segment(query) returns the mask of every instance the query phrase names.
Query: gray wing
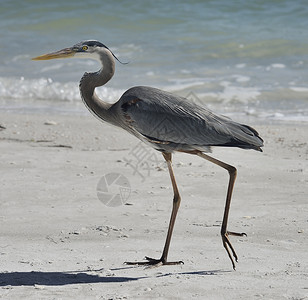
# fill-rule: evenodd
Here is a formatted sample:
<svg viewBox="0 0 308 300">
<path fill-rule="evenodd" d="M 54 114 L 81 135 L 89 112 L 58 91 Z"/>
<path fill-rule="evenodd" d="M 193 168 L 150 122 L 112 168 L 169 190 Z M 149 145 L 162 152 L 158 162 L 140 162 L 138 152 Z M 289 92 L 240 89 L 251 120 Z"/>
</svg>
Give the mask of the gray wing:
<svg viewBox="0 0 308 300">
<path fill-rule="evenodd" d="M 125 92 L 118 103 L 119 104 L 127 126 L 138 135 L 142 136 L 154 145 L 154 147 L 160 150 L 208 150 L 212 146 L 227 146 L 261 150 L 260 148 L 263 144 L 261 139 L 256 131 L 248 126 L 237 123 L 225 117 L 216 115 L 211 111 L 190 102 L 185 98 L 181 97 L 156 89 L 148 87 L 134 87 Z"/>
</svg>

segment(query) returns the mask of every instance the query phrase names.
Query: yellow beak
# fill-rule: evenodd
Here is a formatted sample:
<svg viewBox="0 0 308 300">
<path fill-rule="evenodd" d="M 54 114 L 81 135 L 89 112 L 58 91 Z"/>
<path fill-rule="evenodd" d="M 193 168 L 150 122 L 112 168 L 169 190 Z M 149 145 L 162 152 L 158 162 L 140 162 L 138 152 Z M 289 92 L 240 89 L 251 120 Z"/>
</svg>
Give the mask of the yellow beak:
<svg viewBox="0 0 308 300">
<path fill-rule="evenodd" d="M 42 55 L 32 58 L 32 60 L 47 60 L 61 58 L 67 58 L 71 57 L 75 55 L 76 51 L 75 51 L 71 48 L 67 48 L 54 52 Z"/>
</svg>

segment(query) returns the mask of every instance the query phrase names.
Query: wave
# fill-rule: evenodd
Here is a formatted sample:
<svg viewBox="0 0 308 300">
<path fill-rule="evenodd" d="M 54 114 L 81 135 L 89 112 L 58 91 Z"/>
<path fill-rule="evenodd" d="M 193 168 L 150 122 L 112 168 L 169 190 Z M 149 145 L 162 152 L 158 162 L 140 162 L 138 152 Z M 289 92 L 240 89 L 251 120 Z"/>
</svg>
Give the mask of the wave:
<svg viewBox="0 0 308 300">
<path fill-rule="evenodd" d="M 25 79 L 24 77 L 16 78 L 0 78 L 0 99 L 10 99 L 23 101 L 36 100 L 75 102 L 80 100 L 79 84 L 76 82 L 69 82 L 65 83 L 59 82 L 54 82 L 51 78 Z M 227 81 L 222 81 L 217 84 L 213 84 L 207 93 L 204 80 L 196 78 L 193 80 L 170 80 L 170 84 L 165 85 L 162 89 L 188 98 L 191 94 L 193 99 L 199 98 L 199 104 L 206 102 L 222 102 L 227 103 L 231 102 L 248 103 L 258 98 L 261 94 L 260 89 L 256 88 L 236 86 Z M 124 90 L 104 86 L 96 89 L 98 96 L 108 102 L 114 102 L 123 94 Z M 294 86 L 293 91 L 297 90 Z"/>
<path fill-rule="evenodd" d="M 71 102 L 80 101 L 79 83 L 73 82 L 62 83 L 60 82 L 54 82 L 51 78 L 29 79 L 25 79 L 24 77 L 16 78 L 6 78 L 0 77 L 0 99 L 28 100 L 47 100 Z M 122 91 L 107 87 L 101 87 L 97 90 L 97 94 L 107 102 L 112 102 L 116 99 L 121 95 Z"/>
<path fill-rule="evenodd" d="M 264 87 L 256 87 L 244 84 L 250 81 L 250 77 L 233 74 L 233 81 L 214 79 L 216 80 L 206 80 L 198 77 L 187 79 L 178 79 L 170 80 L 165 86 L 161 86 L 162 89 L 187 98 L 190 101 L 202 106 L 206 106 L 215 111 L 225 114 L 233 114 L 250 116 L 265 119 L 292 121 L 308 121 L 308 110 L 307 106 L 308 92 L 308 88 L 294 85 L 285 88 L 277 87 L 274 89 L 267 89 Z M 54 82 L 51 78 L 27 79 L 23 77 L 17 78 L 12 78 L 0 77 L 0 108 L 5 111 L 18 110 L 22 107 L 24 111 L 36 111 L 45 106 L 44 110 L 62 109 L 66 113 L 75 113 L 79 113 L 81 101 L 80 97 L 79 86 L 78 82 Z M 110 103 L 117 101 L 123 95 L 124 89 L 103 86 L 98 88 L 96 91 L 99 97 Z"/>
</svg>

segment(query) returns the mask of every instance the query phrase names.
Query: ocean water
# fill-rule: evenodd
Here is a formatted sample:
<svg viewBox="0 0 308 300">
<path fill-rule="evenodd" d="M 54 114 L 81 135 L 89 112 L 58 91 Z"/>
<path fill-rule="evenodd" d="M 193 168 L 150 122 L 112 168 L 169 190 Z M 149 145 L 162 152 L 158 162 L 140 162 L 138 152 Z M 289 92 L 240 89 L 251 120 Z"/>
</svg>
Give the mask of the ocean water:
<svg viewBox="0 0 308 300">
<path fill-rule="evenodd" d="M 149 1 L 91 0 L 87 1 L 57 0 L 50 1 L 28 0 L 1 0 L 0 11 L 1 53 L 0 84 L 0 107 L 1 111 L 26 113 L 31 112 L 51 112 L 65 114 L 83 114 L 88 113 L 80 100 L 78 83 L 84 71 L 95 71 L 100 67 L 96 61 L 75 59 L 54 60 L 42 62 L 31 61 L 31 57 L 73 45 L 80 41 L 88 39 L 97 39 L 110 47 L 120 60 L 130 64 L 124 65 L 117 63 L 115 76 L 107 85 L 98 89 L 99 96 L 110 103 L 116 101 L 127 88 L 137 85 L 148 85 L 170 91 L 206 106 L 215 111 L 237 118 L 254 118 L 262 122 L 275 120 L 298 122 L 308 122 L 308 8 L 306 0 L 287 1 L 279 0 L 257 1 L 237 0 L 169 1 L 165 0 Z"/>
</svg>

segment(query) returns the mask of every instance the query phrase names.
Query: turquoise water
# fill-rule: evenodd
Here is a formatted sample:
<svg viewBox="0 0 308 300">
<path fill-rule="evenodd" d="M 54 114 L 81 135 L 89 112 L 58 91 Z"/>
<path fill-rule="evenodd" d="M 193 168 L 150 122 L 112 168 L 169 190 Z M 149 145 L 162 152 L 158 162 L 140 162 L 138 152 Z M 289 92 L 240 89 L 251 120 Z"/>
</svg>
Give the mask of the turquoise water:
<svg viewBox="0 0 308 300">
<path fill-rule="evenodd" d="M 149 85 L 167 90 L 189 98 L 216 111 L 231 115 L 252 116 L 258 119 L 304 121 L 308 121 L 308 8 L 307 1 L 229 1 L 225 0 L 209 1 L 101 1 L 97 0 L 85 1 L 75 1 L 1 0 L 0 13 L 0 27 L 1 33 L 0 110 L 22 112 L 46 110 L 55 110 L 59 113 L 86 113 L 81 103 L 78 88 L 78 82 L 84 71 L 93 71 L 99 68 L 96 61 L 71 59 L 40 62 L 30 61 L 31 57 L 70 46 L 84 39 L 96 39 L 109 46 L 122 61 L 129 61 L 128 65 L 117 64 L 116 75 L 105 87 L 99 89 L 99 96 L 111 102 L 117 100 L 126 89 L 135 85 Z"/>
</svg>

